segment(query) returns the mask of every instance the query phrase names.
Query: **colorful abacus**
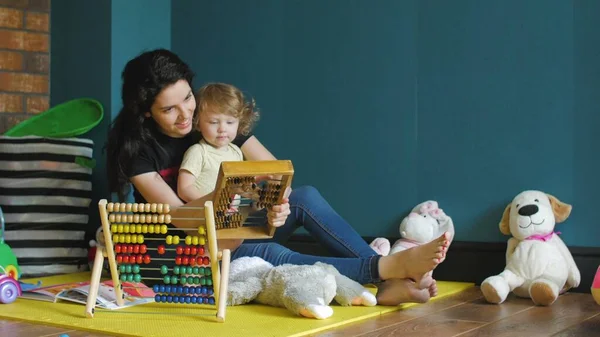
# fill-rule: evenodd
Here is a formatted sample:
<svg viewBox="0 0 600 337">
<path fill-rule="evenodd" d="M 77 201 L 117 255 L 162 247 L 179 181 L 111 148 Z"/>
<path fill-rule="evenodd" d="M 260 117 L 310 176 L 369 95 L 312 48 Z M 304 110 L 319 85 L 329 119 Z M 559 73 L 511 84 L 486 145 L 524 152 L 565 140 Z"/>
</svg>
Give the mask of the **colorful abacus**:
<svg viewBox="0 0 600 337">
<path fill-rule="evenodd" d="M 123 305 L 122 282 L 140 283 L 144 280 L 152 280 L 161 282 L 153 286 L 155 303 L 167 303 L 198 304 L 217 306 L 217 320 L 223 323 L 225 316 L 225 308 L 230 254 L 229 250 L 218 251 L 212 201 L 207 201 L 203 208 L 205 217 L 194 220 L 205 220 L 198 227 L 172 228 L 166 224 L 171 223 L 170 206 L 165 204 L 107 203 L 107 199 L 98 202 L 102 226 L 101 237 L 97 238 L 98 244 L 86 310 L 87 317 L 93 317 L 104 257 L 108 258 L 114 289 L 117 296 L 117 305 Z M 163 277 L 159 278 L 142 276 L 143 270 L 158 270 Z M 168 231 L 191 231 L 196 232 L 183 238 L 177 235 L 170 235 Z M 149 247 L 144 243 L 148 240 L 159 240 L 164 242 L 155 248 Z M 164 258 L 166 251 L 175 252 L 176 258 Z M 160 268 L 147 267 L 152 261 L 159 262 Z M 179 220 L 192 220 L 187 217 Z M 223 263 L 219 267 L 219 259 Z"/>
<path fill-rule="evenodd" d="M 265 161 L 223 162 L 220 168 L 215 190 L 214 204 L 215 208 L 215 224 L 218 231 L 217 234 L 219 239 L 236 239 L 269 238 L 273 237 L 275 228 L 268 226 L 244 226 L 246 218 L 242 213 L 232 211 L 232 196 L 237 195 L 253 201 L 256 208 L 270 208 L 274 205 L 280 204 L 285 196 L 286 189 L 290 188 L 294 172 L 292 163 L 288 160 L 273 160 Z"/>
</svg>

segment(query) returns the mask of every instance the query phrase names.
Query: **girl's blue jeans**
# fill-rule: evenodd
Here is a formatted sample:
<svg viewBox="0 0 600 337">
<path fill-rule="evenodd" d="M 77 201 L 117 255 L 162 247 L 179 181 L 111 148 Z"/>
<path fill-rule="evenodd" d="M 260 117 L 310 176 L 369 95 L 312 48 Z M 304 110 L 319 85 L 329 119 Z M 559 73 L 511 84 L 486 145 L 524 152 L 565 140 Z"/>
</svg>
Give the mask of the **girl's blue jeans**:
<svg viewBox="0 0 600 337">
<path fill-rule="evenodd" d="M 327 263 L 335 267 L 340 273 L 361 284 L 376 283 L 380 282 L 378 263 L 380 257 L 362 238 L 329 204 L 314 187 L 304 186 L 293 190 L 289 198 L 291 212 L 284 225 L 278 228 L 273 241 L 246 241 L 232 253 L 232 259 L 247 256 L 259 257 L 275 266 L 287 263 L 299 265 L 311 265 L 317 262 Z M 284 242 L 300 227 L 304 227 L 320 244 L 337 257 L 316 256 L 297 253 L 283 246 L 278 242 Z"/>
</svg>

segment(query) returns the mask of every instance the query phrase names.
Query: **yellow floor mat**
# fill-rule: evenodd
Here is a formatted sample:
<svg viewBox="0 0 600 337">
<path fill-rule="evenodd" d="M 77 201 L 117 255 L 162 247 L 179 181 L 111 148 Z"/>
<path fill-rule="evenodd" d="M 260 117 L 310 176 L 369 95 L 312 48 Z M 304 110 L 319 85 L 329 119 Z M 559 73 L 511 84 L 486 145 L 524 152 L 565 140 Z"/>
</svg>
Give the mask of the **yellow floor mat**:
<svg viewBox="0 0 600 337">
<path fill-rule="evenodd" d="M 85 306 L 67 302 L 54 303 L 23 299 L 18 299 L 10 304 L 0 304 L 0 317 L 56 326 L 100 333 L 116 336 L 187 336 L 191 334 L 204 337 L 217 336 L 235 336 L 239 337 L 252 336 L 303 336 L 412 306 L 411 304 L 394 307 L 379 306 L 371 307 L 342 307 L 333 303 L 334 315 L 328 319 L 322 320 L 311 319 L 295 316 L 285 309 L 256 304 L 227 307 L 225 323 L 216 323 L 215 318 L 216 311 L 206 307 L 200 308 L 191 305 L 179 304 L 151 303 L 114 311 L 97 310 L 94 318 L 89 319 L 84 316 Z M 471 283 L 445 282 L 438 281 L 439 294 L 434 300 L 462 291 L 475 285 Z M 63 283 L 89 280 L 89 272 L 42 278 L 43 286 Z"/>
</svg>

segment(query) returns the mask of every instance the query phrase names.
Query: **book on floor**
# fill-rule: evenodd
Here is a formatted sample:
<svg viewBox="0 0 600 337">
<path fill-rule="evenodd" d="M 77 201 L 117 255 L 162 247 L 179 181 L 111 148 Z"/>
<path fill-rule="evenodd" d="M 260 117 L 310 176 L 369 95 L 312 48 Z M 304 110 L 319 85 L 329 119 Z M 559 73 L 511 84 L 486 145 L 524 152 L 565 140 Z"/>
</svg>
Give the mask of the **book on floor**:
<svg viewBox="0 0 600 337">
<path fill-rule="evenodd" d="M 121 282 L 125 297 L 123 306 L 116 305 L 116 295 L 112 286 L 112 281 L 108 280 L 100 283 L 98 289 L 98 293 L 96 302 L 96 306 L 104 309 L 115 310 L 142 304 L 154 302 L 154 298 L 155 294 L 152 289 L 141 283 L 125 282 Z M 24 290 L 20 298 L 53 302 L 58 302 L 59 300 L 73 302 L 86 305 L 89 292 L 90 282 L 76 282 L 72 283 L 61 284 Z"/>
</svg>

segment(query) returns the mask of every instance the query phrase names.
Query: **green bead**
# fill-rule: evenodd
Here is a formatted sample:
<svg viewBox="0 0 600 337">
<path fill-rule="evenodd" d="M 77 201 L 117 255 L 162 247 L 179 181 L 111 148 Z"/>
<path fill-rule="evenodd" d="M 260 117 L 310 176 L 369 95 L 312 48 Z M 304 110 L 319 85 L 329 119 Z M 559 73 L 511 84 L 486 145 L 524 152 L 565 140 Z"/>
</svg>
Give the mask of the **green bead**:
<svg viewBox="0 0 600 337">
<path fill-rule="evenodd" d="M 176 274 L 176 275 L 180 273 L 180 268 L 179 266 L 175 266 L 174 268 L 173 266 L 173 273 Z"/>
<path fill-rule="evenodd" d="M 171 277 L 168 275 L 164 276 L 164 280 L 163 278 L 165 284 L 170 284 L 171 282 Z"/>
<path fill-rule="evenodd" d="M 206 268 L 205 274 L 208 276 L 212 275 L 212 270 L 210 268 Z"/>
<path fill-rule="evenodd" d="M 183 276 L 182 276 L 180 280 L 181 285 L 182 284 L 186 284 L 187 282 L 187 277 Z"/>
<path fill-rule="evenodd" d="M 119 268 L 119 273 L 124 273 L 125 271 L 125 265 L 120 265 Z"/>
<path fill-rule="evenodd" d="M 200 284 L 202 285 L 206 285 L 206 278 L 204 277 L 203 276 L 200 280 Z"/>
<path fill-rule="evenodd" d="M 141 275 L 139 274 L 135 274 L 134 276 L 134 280 L 136 283 L 140 283 L 141 281 Z"/>
<path fill-rule="evenodd" d="M 200 275 L 205 275 L 205 268 L 203 267 L 198 268 L 200 269 L 199 272 Z"/>
<path fill-rule="evenodd" d="M 131 273 L 132 271 L 132 266 L 130 265 L 126 265 L 125 271 L 128 273 Z"/>
<path fill-rule="evenodd" d="M 168 267 L 166 265 L 162 265 L 161 268 L 161 274 L 165 275 L 166 274 L 168 273 Z"/>
<path fill-rule="evenodd" d="M 196 284 L 200 284 L 201 280 L 201 278 L 199 277 L 194 277 L 193 283 Z"/>
<path fill-rule="evenodd" d="M 136 263 L 133 267 L 133 273 L 138 274 L 140 271 L 140 266 L 137 264 Z"/>
<path fill-rule="evenodd" d="M 133 280 L 133 274 L 128 274 L 127 277 L 127 281 L 132 282 Z"/>
<path fill-rule="evenodd" d="M 189 265 L 186 269 L 186 273 L 188 274 L 192 274 L 193 270 L 194 269 L 190 266 Z"/>
<path fill-rule="evenodd" d="M 206 281 L 206 285 L 208 286 L 212 286 L 213 282 L 212 284 L 212 279 L 210 278 L 209 277 Z"/>
<path fill-rule="evenodd" d="M 173 284 L 177 284 L 178 282 L 178 277 L 176 276 L 172 276 L 171 279 L 171 283 Z"/>
<path fill-rule="evenodd" d="M 193 267 L 192 272 L 192 274 L 197 275 L 199 272 L 199 267 Z"/>
<path fill-rule="evenodd" d="M 120 276 L 120 280 L 122 281 L 126 281 L 127 279 L 127 274 L 121 274 Z"/>
</svg>

